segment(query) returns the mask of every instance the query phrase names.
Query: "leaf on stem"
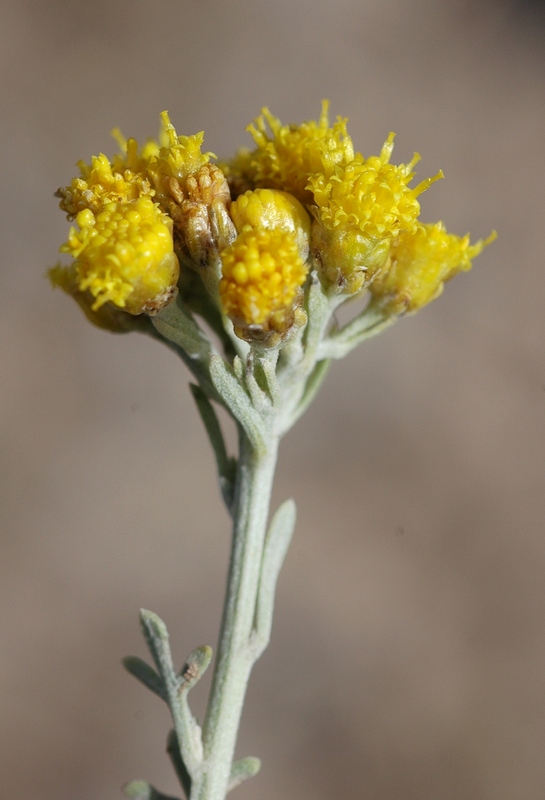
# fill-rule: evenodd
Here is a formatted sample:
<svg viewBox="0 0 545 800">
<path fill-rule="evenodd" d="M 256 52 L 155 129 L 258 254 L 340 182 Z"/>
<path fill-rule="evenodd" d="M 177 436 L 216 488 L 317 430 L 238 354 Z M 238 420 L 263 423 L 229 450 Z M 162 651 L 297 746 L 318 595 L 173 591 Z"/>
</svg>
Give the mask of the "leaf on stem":
<svg viewBox="0 0 545 800">
<path fill-rule="evenodd" d="M 212 355 L 210 359 L 210 375 L 214 386 L 221 398 L 236 420 L 240 423 L 255 450 L 260 451 L 265 450 L 266 432 L 265 426 L 261 417 L 254 407 L 248 394 L 241 385 L 231 367 L 220 356 Z"/>
<path fill-rule="evenodd" d="M 372 307 L 366 307 L 362 312 L 340 329 L 332 332 L 321 344 L 319 350 L 319 356 L 323 358 L 332 358 L 339 359 L 344 357 L 362 342 L 378 334 L 396 322 L 399 317 L 395 315 L 388 315 L 383 312 Z"/>
<path fill-rule="evenodd" d="M 155 694 L 168 703 L 168 695 L 163 681 L 153 668 L 140 658 L 136 656 L 128 656 L 121 661 L 126 670 Z"/>
<path fill-rule="evenodd" d="M 266 540 L 263 555 L 257 601 L 255 633 L 252 644 L 255 658 L 259 657 L 269 642 L 272 623 L 276 583 L 292 537 L 296 520 L 296 506 L 293 499 L 287 499 L 277 510 L 272 519 Z"/>
<path fill-rule="evenodd" d="M 222 493 L 227 508 L 231 511 L 233 502 L 237 463 L 236 459 L 228 456 L 222 430 L 215 410 L 209 399 L 200 387 L 194 384 L 190 384 L 191 391 L 215 454 L 219 480 Z"/>
<path fill-rule="evenodd" d="M 152 323 L 156 329 L 163 337 L 179 346 L 192 358 L 206 360 L 211 351 L 211 346 L 210 342 L 198 325 L 189 311 L 184 307 L 183 302 L 179 296 L 176 300 L 152 318 Z"/>
<path fill-rule="evenodd" d="M 164 680 L 165 676 L 164 671 L 170 664 L 170 668 L 173 672 L 170 650 L 168 632 L 165 624 L 155 613 L 141 608 L 140 615 L 140 619 L 142 628 L 146 642 L 159 672 Z"/>
<path fill-rule="evenodd" d="M 261 762 L 259 758 L 253 757 L 247 757 L 236 761 L 232 764 L 230 778 L 228 786 L 228 792 L 235 788 L 246 780 L 257 775 L 261 767 Z"/>
<path fill-rule="evenodd" d="M 303 337 L 305 350 L 314 353 L 322 336 L 325 322 L 329 317 L 335 305 L 335 301 L 328 297 L 323 288 L 317 272 L 313 271 L 311 274 L 311 279 L 306 308 L 307 308 L 308 322 L 305 328 Z"/>
<path fill-rule="evenodd" d="M 125 784 L 122 790 L 125 797 L 131 800 L 176 800 L 178 799 L 166 795 L 160 792 L 147 782 L 139 780 L 135 780 Z"/>
</svg>

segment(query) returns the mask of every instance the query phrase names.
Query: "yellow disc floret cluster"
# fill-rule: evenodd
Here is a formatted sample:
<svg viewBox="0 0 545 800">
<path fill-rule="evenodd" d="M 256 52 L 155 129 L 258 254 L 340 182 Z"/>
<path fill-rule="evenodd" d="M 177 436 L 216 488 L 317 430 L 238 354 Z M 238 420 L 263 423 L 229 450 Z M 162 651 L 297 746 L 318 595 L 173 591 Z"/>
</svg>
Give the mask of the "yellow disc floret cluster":
<svg viewBox="0 0 545 800">
<path fill-rule="evenodd" d="M 413 168 L 420 157 L 416 154 L 408 164 L 393 165 L 389 163 L 393 147 L 394 134 L 390 133 L 379 156 L 364 157 L 359 154 L 343 167 L 337 168 L 331 178 L 319 173 L 310 177 L 309 185 L 314 197 L 316 223 L 315 240 L 322 251 L 321 263 L 325 282 L 335 290 L 353 294 L 370 284 L 374 276 L 385 264 L 391 244 L 401 232 L 414 232 L 420 211 L 418 196 L 436 180 L 443 176 L 441 172 L 432 178 L 428 178 L 412 189 L 409 185 L 414 176 Z"/>
<path fill-rule="evenodd" d="M 78 213 L 76 220 L 80 230 L 72 227 L 66 244 L 61 247 L 61 251 L 71 254 L 76 260 L 75 267 L 81 292 L 89 291 L 94 299 L 93 311 L 108 302 L 133 314 L 158 311 L 169 300 L 174 292 L 179 272 L 178 263 L 173 251 L 172 226 L 171 220 L 146 196 L 133 201 L 124 203 L 107 203 L 99 213 L 95 214 L 88 208 Z"/>
<path fill-rule="evenodd" d="M 328 178 L 325 174 L 317 174 L 311 177 L 309 183 L 322 225 L 330 230 L 351 227 L 373 239 L 396 236 L 400 230 L 413 230 L 420 211 L 420 206 L 417 197 L 435 180 L 442 177 L 442 172 L 413 188 L 407 186 L 414 176 L 413 168 L 418 159 L 417 154 L 409 164 L 391 165 L 389 161 L 393 147 L 394 134 L 390 133 L 380 155 L 367 158 L 359 155 Z"/>
<path fill-rule="evenodd" d="M 352 141 L 346 130 L 346 120 L 339 117 L 330 128 L 328 117 L 328 101 L 323 101 L 321 115 L 318 121 L 308 121 L 298 125 L 285 125 L 265 107 L 262 112 L 247 129 L 251 134 L 257 147 L 254 151 L 242 150 L 231 164 L 232 173 L 255 187 L 267 187 L 288 191 L 304 203 L 313 200 L 306 188 L 310 175 L 319 172 L 327 176 L 332 174 L 336 166 L 349 162 L 354 156 Z"/>
<path fill-rule="evenodd" d="M 126 202 L 142 196 L 150 196 L 154 194 L 150 181 L 143 172 L 135 172 L 121 164 L 119 159 L 117 165 L 112 164 L 104 154 L 92 158 L 90 166 L 82 161 L 78 162 L 80 176 L 72 180 L 70 186 L 58 190 L 56 194 L 61 198 L 60 206 L 70 218 L 74 218 L 79 212 L 85 209 L 89 209 L 98 214 L 105 204 L 112 202 Z"/>
<path fill-rule="evenodd" d="M 248 226 L 222 254 L 222 278 L 220 282 L 220 295 L 222 306 L 236 326 L 244 330 L 259 327 L 264 334 L 270 331 L 285 332 L 293 322 L 293 311 L 301 293 L 300 288 L 306 280 L 307 269 L 299 254 L 295 237 L 291 232 L 280 229 L 264 229 L 252 230 Z"/>
<path fill-rule="evenodd" d="M 471 261 L 482 252 L 483 248 L 496 238 L 495 231 L 486 239 L 471 245 L 469 235 L 462 237 L 447 233 L 442 222 L 434 224 L 419 225 L 414 232 L 401 234 L 392 247 L 388 265 L 371 285 L 370 289 L 374 303 L 390 314 L 399 314 L 405 312 L 415 312 L 441 294 L 445 283 L 461 271 L 468 271 L 471 267 Z"/>
</svg>

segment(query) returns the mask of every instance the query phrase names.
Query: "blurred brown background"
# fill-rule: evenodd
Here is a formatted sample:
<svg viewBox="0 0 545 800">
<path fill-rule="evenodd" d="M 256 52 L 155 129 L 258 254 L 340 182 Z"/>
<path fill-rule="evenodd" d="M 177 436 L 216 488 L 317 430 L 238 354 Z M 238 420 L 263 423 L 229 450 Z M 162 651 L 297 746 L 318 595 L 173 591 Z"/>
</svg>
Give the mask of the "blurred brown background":
<svg viewBox="0 0 545 800">
<path fill-rule="evenodd" d="M 333 369 L 323 392 L 283 446 L 275 503 L 293 494 L 300 510 L 296 537 L 281 577 L 272 644 L 253 674 L 238 753 L 263 757 L 263 773 L 236 792 L 240 800 L 462 800 L 543 800 L 545 793 L 545 546 L 543 515 L 545 415 L 545 286 L 543 260 L 545 145 L 544 27 L 539 3 L 445 0 L 269 0 L 96 0 L 92 2 L 3 0 L 0 27 L 2 166 L 1 375 L 2 517 L 0 577 L 1 795 L 19 800 L 116 800 L 124 781 L 142 776 L 172 794 L 177 790 L 163 746 L 169 724 L 165 708 L 119 667 L 122 655 L 145 654 L 136 619 L 139 606 L 153 609 L 168 622 L 178 662 L 196 645 L 216 642 L 230 529 L 217 492 L 211 455 L 187 389 L 188 375 L 167 350 L 137 335 L 117 338 L 88 326 L 74 304 L 42 279 L 68 229 L 51 193 L 73 176 L 75 160 L 116 148 L 108 133 L 115 124 L 138 139 L 157 133 L 159 112 L 166 107 L 181 134 L 206 129 L 206 147 L 223 156 L 251 140 L 243 129 L 265 103 L 286 122 L 317 117 L 322 97 L 330 97 L 332 114 L 348 115 L 355 145 L 366 154 L 378 151 L 389 130 L 397 131 L 395 161 L 422 152 L 419 179 L 443 169 L 447 177 L 423 196 L 424 220 L 444 219 L 451 231 L 485 237 L 494 226 L 500 237 L 432 306 L 369 343 Z M 202 714 L 203 690 L 194 700 Z"/>
</svg>

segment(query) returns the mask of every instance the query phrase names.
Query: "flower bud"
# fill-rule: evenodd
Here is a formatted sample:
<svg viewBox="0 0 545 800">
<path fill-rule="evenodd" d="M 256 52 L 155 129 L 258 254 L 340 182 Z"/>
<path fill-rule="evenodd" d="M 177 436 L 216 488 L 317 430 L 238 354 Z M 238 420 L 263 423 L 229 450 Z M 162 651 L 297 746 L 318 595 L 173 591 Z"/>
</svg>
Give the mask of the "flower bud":
<svg viewBox="0 0 545 800">
<path fill-rule="evenodd" d="M 362 291 L 372 278 L 386 263 L 390 247 L 390 239 L 374 239 L 352 228 L 340 229 L 332 231 L 322 227 L 316 219 L 312 226 L 311 246 L 313 261 L 317 268 L 323 285 L 334 293 L 354 295 Z"/>
<path fill-rule="evenodd" d="M 232 245 L 221 254 L 223 276 L 220 282 L 220 298 L 224 310 L 233 322 L 238 336 L 249 341 L 258 341 L 269 346 L 279 343 L 293 327 L 303 324 L 306 318 L 301 308 L 302 298 L 302 286 L 306 280 L 307 270 L 299 254 L 294 233 L 278 229 L 252 229 L 248 227 L 241 232 Z"/>
<path fill-rule="evenodd" d="M 213 154 L 208 152 L 202 154 L 201 149 L 204 138 L 204 131 L 190 136 L 179 136 L 171 122 L 167 111 L 163 111 L 161 115 L 163 126 L 163 139 L 167 142 L 160 149 L 158 155 L 149 162 L 147 172 L 156 192 L 156 198 L 159 203 L 168 205 L 172 199 L 171 181 L 173 179 L 181 185 L 185 183 L 187 177 L 198 172 L 200 168 L 208 163 Z"/>
<path fill-rule="evenodd" d="M 301 203 L 292 195 L 283 191 L 267 189 L 258 189 L 254 191 L 248 191 L 232 203 L 231 210 L 231 216 L 236 228 L 239 233 L 247 226 L 253 229 L 271 229 L 276 228 L 293 233 L 296 239 L 300 256 L 304 262 L 309 256 L 310 218 Z"/>
<path fill-rule="evenodd" d="M 211 253 L 217 253 L 229 245 L 236 238 L 236 232 L 229 213 L 231 202 L 229 187 L 221 169 L 214 164 L 207 164 L 200 167 L 196 173 L 189 176 L 181 183 L 175 179 L 169 180 L 168 188 L 173 199 L 169 206 L 169 212 L 174 222 L 175 229 L 192 260 L 196 265 L 205 267 L 209 262 Z"/>
</svg>

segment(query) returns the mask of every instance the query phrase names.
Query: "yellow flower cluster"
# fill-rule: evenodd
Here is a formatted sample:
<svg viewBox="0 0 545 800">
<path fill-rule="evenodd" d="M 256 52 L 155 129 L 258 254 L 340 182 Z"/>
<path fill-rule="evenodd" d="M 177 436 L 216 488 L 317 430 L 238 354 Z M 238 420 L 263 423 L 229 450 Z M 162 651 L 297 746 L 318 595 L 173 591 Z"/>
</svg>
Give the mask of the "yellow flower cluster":
<svg viewBox="0 0 545 800">
<path fill-rule="evenodd" d="M 178 262 L 173 250 L 173 223 L 177 222 L 173 210 L 186 196 L 186 182 L 209 161 L 211 154 L 201 153 L 202 133 L 191 136 L 178 136 L 171 123 L 167 112 L 163 112 L 159 141 L 149 139 L 140 150 L 135 139 L 125 139 L 117 128 L 112 132 L 122 150 L 111 161 L 103 154 L 92 158 L 90 163 L 78 162 L 80 174 L 67 187 L 59 189 L 60 205 L 70 219 L 76 218 L 80 231 L 72 228 L 67 242 L 60 250 L 77 258 L 74 270 L 79 282 L 79 303 L 88 292 L 94 299 L 91 311 L 95 311 L 106 302 L 133 314 L 155 313 L 174 295 L 179 272 Z M 61 282 L 58 271 L 51 279 L 68 291 L 66 281 Z"/>
<path fill-rule="evenodd" d="M 271 332 L 283 335 L 294 322 L 294 312 L 301 299 L 301 287 L 306 278 L 307 270 L 299 254 L 296 239 L 293 233 L 279 228 L 254 230 L 248 226 L 244 228 L 233 244 L 222 252 L 222 278 L 220 282 L 220 297 L 223 308 L 233 321 L 243 338 L 265 338 Z"/>
<path fill-rule="evenodd" d="M 132 314 L 155 313 L 173 297 L 179 275 L 178 258 L 200 276 L 206 297 L 233 321 L 237 335 L 252 341 L 270 342 L 283 340 L 290 328 L 303 322 L 302 297 L 308 271 L 314 268 L 328 294 L 355 295 L 369 288 L 373 302 L 390 315 L 416 310 L 439 294 L 446 280 L 471 266 L 471 261 L 494 236 L 471 246 L 468 238 L 449 235 L 441 223 L 426 226 L 419 221 L 419 197 L 442 173 L 411 187 L 418 155 L 406 164 L 390 164 L 395 134 L 390 133 L 379 155 L 367 157 L 355 152 L 345 118 L 329 124 L 328 103 L 324 101 L 319 119 L 285 126 L 266 107 L 248 128 L 256 148 L 240 152 L 222 167 L 211 162 L 214 154 L 202 151 L 203 133 L 179 137 L 165 110 L 158 140 L 149 139 L 140 150 L 135 139 L 125 139 L 117 129 L 113 133 L 122 151 L 111 160 L 102 154 L 78 165 L 81 174 L 59 193 L 61 208 L 78 223 L 61 249 L 76 259 L 69 277 L 58 272 L 51 279 L 83 303 L 91 296 L 90 314 L 109 304 Z M 180 282 L 180 292 L 189 282 Z"/>
<path fill-rule="evenodd" d="M 445 283 L 461 271 L 468 271 L 471 267 L 471 261 L 482 252 L 483 248 L 496 238 L 496 232 L 492 232 L 486 240 L 480 240 L 472 245 L 468 235 L 461 237 L 447 233 L 442 222 L 436 224 L 418 225 L 414 232 L 402 233 L 392 246 L 389 259 L 385 268 L 369 287 L 375 304 L 380 306 L 386 313 L 395 315 L 405 312 L 415 312 L 441 294 Z"/>
<path fill-rule="evenodd" d="M 443 174 L 427 179 L 412 189 L 409 185 L 414 176 L 413 169 L 420 157 L 416 154 L 408 164 L 390 165 L 394 134 L 389 135 L 379 155 L 366 158 L 361 153 L 355 153 L 351 137 L 347 134 L 346 119 L 339 118 L 330 128 L 328 117 L 328 104 L 324 101 L 320 119 L 296 125 L 284 125 L 266 109 L 248 128 L 256 144 L 254 151 L 242 150 L 226 167 L 229 181 L 235 194 L 260 187 L 270 187 L 290 192 L 302 202 L 313 216 L 312 245 L 323 283 L 333 292 L 352 294 L 362 291 L 385 264 L 391 244 L 401 232 L 414 230 L 420 211 L 418 196 Z"/>
<path fill-rule="evenodd" d="M 79 229 L 71 227 L 68 240 L 61 248 L 61 252 L 69 253 L 76 259 L 75 266 L 80 292 L 89 291 L 94 300 L 91 310 L 95 311 L 107 302 L 134 314 L 151 313 L 160 309 L 171 299 L 179 274 L 178 261 L 173 251 L 172 222 L 147 196 L 124 203 L 106 203 L 101 211 L 95 215 L 89 208 L 79 212 L 76 218 Z"/>
<path fill-rule="evenodd" d="M 420 157 L 416 154 L 408 164 L 393 165 L 389 163 L 393 147 L 394 134 L 390 133 L 379 155 L 366 158 L 359 154 L 344 166 L 337 169 L 331 178 L 319 173 L 310 177 L 309 186 L 313 194 L 318 225 L 315 232 L 316 241 L 321 243 L 324 278 L 329 285 L 348 294 L 356 293 L 371 282 L 374 276 L 384 265 L 392 242 L 402 231 L 409 232 L 414 230 L 421 209 L 417 197 L 435 181 L 443 176 L 442 172 L 410 189 L 409 184 L 414 176 L 413 168 Z"/>
</svg>

